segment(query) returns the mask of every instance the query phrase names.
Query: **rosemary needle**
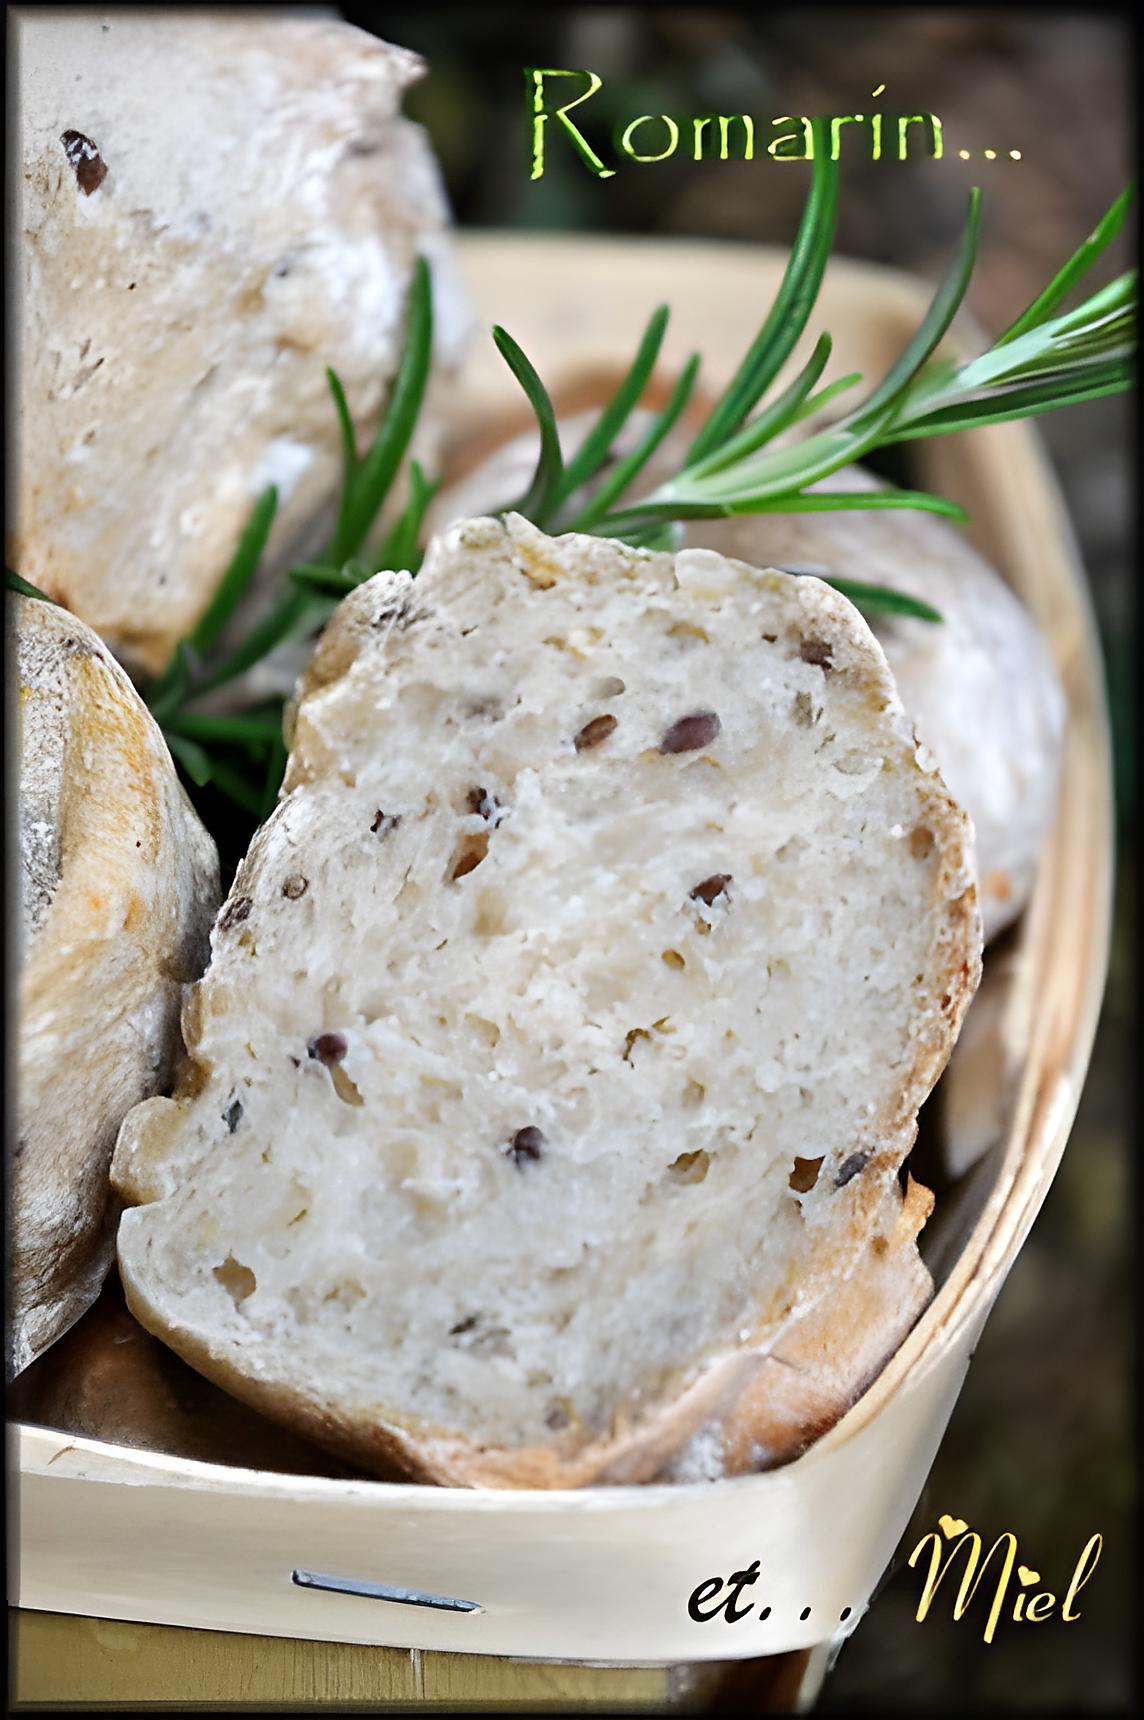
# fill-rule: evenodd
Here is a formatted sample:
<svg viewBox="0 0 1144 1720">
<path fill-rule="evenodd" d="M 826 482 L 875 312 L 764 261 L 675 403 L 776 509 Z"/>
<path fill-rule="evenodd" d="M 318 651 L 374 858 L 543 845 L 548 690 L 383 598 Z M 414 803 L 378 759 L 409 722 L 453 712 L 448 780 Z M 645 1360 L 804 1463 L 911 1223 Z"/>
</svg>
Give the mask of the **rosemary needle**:
<svg viewBox="0 0 1144 1720">
<path fill-rule="evenodd" d="M 23 578 L 11 568 L 6 567 L 6 588 L 19 595 L 54 604 L 57 601 L 31 582 Z"/>
</svg>

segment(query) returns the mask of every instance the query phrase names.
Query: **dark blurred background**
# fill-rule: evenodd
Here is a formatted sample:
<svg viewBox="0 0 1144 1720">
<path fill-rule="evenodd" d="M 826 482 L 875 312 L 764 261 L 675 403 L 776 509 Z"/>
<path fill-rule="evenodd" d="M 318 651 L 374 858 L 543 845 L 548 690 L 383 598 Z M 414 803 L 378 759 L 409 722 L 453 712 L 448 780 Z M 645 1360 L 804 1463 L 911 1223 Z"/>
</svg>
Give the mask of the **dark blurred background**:
<svg viewBox="0 0 1144 1720">
<path fill-rule="evenodd" d="M 944 125 L 945 159 L 874 162 L 845 147 L 838 250 L 936 277 L 950 259 L 973 182 L 985 188 L 983 243 L 968 306 L 996 334 L 1050 278 L 1133 173 L 1133 38 L 1126 16 L 1109 10 L 775 7 L 768 8 L 343 8 L 346 17 L 426 56 L 430 72 L 406 103 L 433 135 L 458 221 L 465 225 L 710 236 L 788 244 L 800 211 L 807 176 L 758 155 L 753 162 L 626 164 L 606 183 L 591 177 L 553 127 L 543 180 L 530 182 L 523 66 L 593 67 L 605 87 L 576 117 L 610 155 L 610 124 L 643 113 L 751 112 L 765 145 L 773 115 L 859 112 L 880 83 L 883 110 L 938 113 Z M 1121 396 L 1040 420 L 1077 528 L 1104 638 L 1117 750 L 1121 856 L 1113 958 L 1101 1028 L 1080 1113 L 1059 1175 L 987 1326 L 905 1549 L 946 1510 L 992 1535 L 1011 1528 L 1044 1571 L 1069 1570 L 1090 1533 L 1101 1531 L 1105 1549 L 1076 1623 L 1004 1628 L 987 1648 L 974 1615 L 915 1623 L 917 1576 L 898 1568 L 841 1656 L 818 1706 L 827 1711 L 1114 1712 L 1130 1702 L 1135 1605 L 1132 1203 L 1130 1045 L 1135 1013 L 1132 765 L 1135 626 L 1130 475 L 1138 470 L 1134 403 Z M 1122 243 L 1102 277 L 1126 265 Z"/>
</svg>

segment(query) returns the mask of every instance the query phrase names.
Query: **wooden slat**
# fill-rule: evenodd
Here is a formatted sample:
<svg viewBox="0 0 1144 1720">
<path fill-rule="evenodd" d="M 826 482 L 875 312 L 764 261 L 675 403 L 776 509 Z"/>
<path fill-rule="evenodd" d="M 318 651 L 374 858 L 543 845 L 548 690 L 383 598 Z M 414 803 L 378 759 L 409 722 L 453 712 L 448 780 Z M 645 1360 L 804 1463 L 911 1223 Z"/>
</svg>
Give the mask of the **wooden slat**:
<svg viewBox="0 0 1144 1720">
<path fill-rule="evenodd" d="M 255 1636 L 94 1619 L 44 1612 L 19 1611 L 13 1614 L 14 1696 L 17 1704 L 187 1705 L 196 1704 L 367 1707 L 373 1710 L 423 1704 L 451 1710 L 469 1708 L 538 1710 L 573 1705 L 580 1710 L 649 1710 L 667 1705 L 669 1680 L 667 1668 L 604 1668 Z"/>
</svg>

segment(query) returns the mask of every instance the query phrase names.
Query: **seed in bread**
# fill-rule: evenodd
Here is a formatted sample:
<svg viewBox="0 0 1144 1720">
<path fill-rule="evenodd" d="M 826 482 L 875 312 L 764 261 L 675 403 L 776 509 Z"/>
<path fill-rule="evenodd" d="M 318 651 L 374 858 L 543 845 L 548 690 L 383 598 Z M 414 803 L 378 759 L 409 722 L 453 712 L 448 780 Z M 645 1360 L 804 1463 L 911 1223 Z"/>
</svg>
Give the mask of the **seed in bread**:
<svg viewBox="0 0 1144 1720">
<path fill-rule="evenodd" d="M 284 796 L 241 867 L 188 1022 L 189 1061 L 172 1099 L 151 1100 L 124 1122 L 113 1172 L 126 1201 L 118 1252 L 129 1305 L 146 1326 L 235 1394 L 365 1463 L 399 1461 L 411 1475 L 461 1483 L 557 1486 L 659 1475 L 704 1427 L 735 1428 L 729 1460 L 752 1462 L 736 1409 L 801 1323 L 841 1293 L 872 1237 L 901 1217 L 898 1172 L 977 979 L 980 941 L 967 822 L 919 751 L 880 650 L 856 609 L 821 582 L 752 569 L 705 550 L 658 556 L 583 536 L 552 540 L 514 516 L 462 522 L 433 543 L 419 578 L 382 573 L 345 601 L 326 628 L 300 697 Z M 785 1453 L 822 1422 L 817 1387 L 802 1422 L 785 1384 Z M 758 1391 L 752 1419 L 767 1427 L 766 1391 Z"/>
<path fill-rule="evenodd" d="M 164 1086 L 177 1042 L 182 983 L 196 978 L 205 962 L 207 933 L 218 898 L 218 864 L 213 844 L 187 800 L 159 730 L 121 667 L 86 625 L 52 603 L 14 598 L 19 707 L 19 873 L 21 888 L 18 1060 L 18 1139 L 11 1171 L 9 1370 L 18 1373 L 76 1320 L 94 1299 L 113 1256 L 117 1211 L 107 1178 L 118 1125 L 131 1106 Z"/>
</svg>

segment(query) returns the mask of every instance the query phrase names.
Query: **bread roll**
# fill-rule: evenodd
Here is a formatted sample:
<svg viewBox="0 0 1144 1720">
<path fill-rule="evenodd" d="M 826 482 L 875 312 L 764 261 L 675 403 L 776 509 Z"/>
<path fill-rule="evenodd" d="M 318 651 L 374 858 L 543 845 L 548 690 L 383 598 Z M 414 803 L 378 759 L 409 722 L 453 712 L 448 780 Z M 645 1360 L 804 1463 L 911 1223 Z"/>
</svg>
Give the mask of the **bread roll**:
<svg viewBox="0 0 1144 1720">
<path fill-rule="evenodd" d="M 1022 951 L 1010 947 L 992 953 L 941 1085 L 938 1107 L 940 1126 L 938 1137 L 943 1171 L 952 1180 L 963 1176 L 1006 1137 L 1019 1091 L 1025 1049 L 1029 1043 L 1035 1002 L 1028 963 L 1020 959 Z"/>
<path fill-rule="evenodd" d="M 21 895 L 17 1060 L 19 1133 L 11 1167 L 9 1372 L 19 1372 L 73 1323 L 94 1300 L 114 1252 L 114 1205 L 107 1170 L 117 1129 L 130 1106 L 163 1088 L 176 1046 L 182 983 L 197 977 L 205 961 L 207 932 L 218 900 L 218 866 L 214 847 L 179 784 L 161 733 L 121 668 L 89 628 L 61 608 L 36 600 L 15 598 L 19 715 L 19 868 Z"/>
<path fill-rule="evenodd" d="M 465 1484 L 560 1486 L 666 1474 L 697 1437 L 725 1445 L 728 1471 L 793 1454 L 823 1422 L 824 1388 L 778 1362 L 807 1320 L 806 1351 L 829 1363 L 828 1315 L 868 1250 L 877 1259 L 916 1235 L 927 1197 L 902 1198 L 897 1175 L 978 976 L 980 940 L 966 821 L 918 750 L 877 644 L 855 609 L 821 582 L 754 570 L 705 551 L 653 556 L 587 537 L 551 540 L 513 515 L 462 523 L 432 545 L 419 578 L 380 574 L 345 601 L 327 627 L 302 691 L 283 801 L 254 841 L 212 935 L 212 960 L 186 1019 L 189 1058 L 173 1097 L 139 1106 L 121 1129 L 113 1175 L 127 1202 L 118 1249 L 128 1304 L 141 1322 L 236 1395 L 366 1465 L 397 1462 L 414 1477 Z M 870 1374 L 872 1341 L 856 1316 L 837 1363 L 846 1402 Z"/>
<path fill-rule="evenodd" d="M 402 92 L 423 70 L 417 57 L 341 23 L 282 12 L 39 8 L 16 13 L 21 170 L 15 176 L 17 388 L 22 407 L 10 565 L 84 618 L 131 667 L 155 672 L 204 609 L 263 486 L 277 484 L 280 502 L 268 565 L 308 542 L 340 485 L 340 437 L 324 369 L 337 369 L 362 438 L 374 424 L 402 354 L 405 298 L 416 253 L 425 253 L 434 268 L 437 356 L 446 367 L 457 359 L 466 323 L 446 233 L 447 211 L 435 163 L 422 130 L 400 116 Z"/>
<path fill-rule="evenodd" d="M 253 1412 L 185 1366 L 167 1347 L 143 1330 L 125 1308 L 113 1270 L 94 1305 L 54 1346 L 11 1385 L 8 1396 L 8 1417 L 72 1435 L 185 1458 L 271 1472 L 344 1476 L 354 1473 L 313 1446 Z"/>
<path fill-rule="evenodd" d="M 680 530 L 681 543 L 710 547 L 750 563 L 886 586 L 929 603 L 943 616 L 941 625 L 887 614 L 869 618 L 919 735 L 935 752 L 944 780 L 974 822 L 983 923 L 987 940 L 1014 921 L 1029 897 L 1041 850 L 1054 816 L 1065 711 L 1065 699 L 1046 645 L 1021 603 L 960 529 L 933 514 L 910 510 L 747 515 L 685 522 Z M 526 490 L 536 459 L 536 435 L 529 431 L 505 444 L 439 496 L 432 518 L 437 525 L 503 505 Z M 852 491 L 876 489 L 878 481 L 860 467 L 849 467 L 814 487 Z M 576 449 L 596 416 L 587 412 L 561 422 L 565 455 Z M 667 476 L 667 459 L 683 457 L 688 438 L 675 438 L 652 478 Z M 623 453 L 647 421 L 637 415 L 618 445 Z"/>
</svg>

